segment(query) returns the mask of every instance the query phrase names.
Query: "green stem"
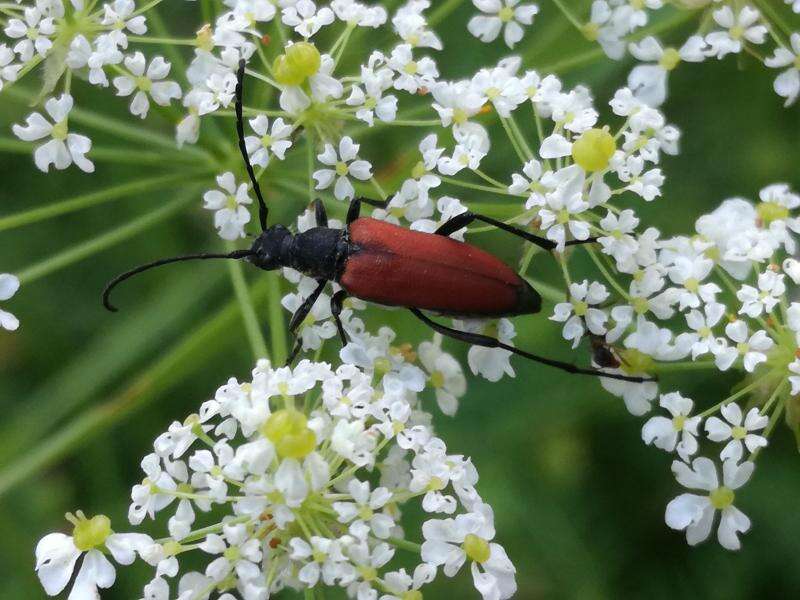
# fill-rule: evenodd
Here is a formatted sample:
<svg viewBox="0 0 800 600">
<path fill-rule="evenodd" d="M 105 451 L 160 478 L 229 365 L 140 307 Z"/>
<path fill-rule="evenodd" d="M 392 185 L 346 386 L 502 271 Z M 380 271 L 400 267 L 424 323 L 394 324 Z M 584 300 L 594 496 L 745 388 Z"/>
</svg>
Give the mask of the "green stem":
<svg viewBox="0 0 800 600">
<path fill-rule="evenodd" d="M 84 194 L 68 199 L 59 201 L 49 205 L 20 212 L 0 218 L 0 231 L 11 229 L 43 221 L 59 216 L 136 194 L 143 194 L 155 189 L 167 189 L 178 183 L 194 179 L 199 173 L 180 173 L 176 175 L 164 175 L 121 184 L 97 191 Z"/>
<path fill-rule="evenodd" d="M 463 0 L 446 0 L 440 4 L 437 9 L 433 11 L 428 19 L 429 28 L 434 26 L 443 20 L 455 10 L 456 10 Z"/>
<path fill-rule="evenodd" d="M 269 327 L 272 351 L 271 356 L 276 365 L 282 365 L 288 356 L 288 348 L 286 331 L 285 327 L 284 310 L 281 304 L 282 294 L 281 284 L 282 278 L 277 272 L 271 272 L 266 275 L 268 286 L 268 305 Z"/>
<path fill-rule="evenodd" d="M 244 325 L 253 356 L 255 360 L 269 357 L 261 326 L 257 317 L 251 294 L 245 279 L 241 262 L 237 260 L 228 260 L 228 266 L 229 274 L 241 311 Z M 230 251 L 235 249 L 233 244 L 228 243 L 225 247 Z"/>
<path fill-rule="evenodd" d="M 701 370 L 714 369 L 718 368 L 713 360 L 709 361 L 682 361 L 657 363 L 651 370 L 655 373 L 664 373 Z"/>
<path fill-rule="evenodd" d="M 580 21 L 566 6 L 562 0 L 552 0 L 554 4 L 558 7 L 568 20 L 579 32 L 583 33 L 583 25 Z"/>
<path fill-rule="evenodd" d="M 105 233 L 93 239 L 75 245 L 55 255 L 23 269 L 18 274 L 20 281 L 29 284 L 56 271 L 80 261 L 92 255 L 115 245 L 129 238 L 174 215 L 194 198 L 196 190 L 193 186 L 191 190 L 159 208 L 128 223 Z"/>
<path fill-rule="evenodd" d="M 517 138 L 529 161 L 535 157 L 533 152 L 527 142 L 512 113 L 510 117 L 504 120 L 508 121 L 509 124 L 512 131 Z"/>
<path fill-rule="evenodd" d="M 535 289 L 542 297 L 555 304 L 564 302 L 566 297 L 564 291 L 556 287 L 538 280 L 525 276 L 523 276 Z"/>
<path fill-rule="evenodd" d="M 421 545 L 410 541 L 399 538 L 393 537 L 389 537 L 386 541 L 391 544 L 398 548 L 412 552 L 417 554 L 421 554 Z"/>
</svg>

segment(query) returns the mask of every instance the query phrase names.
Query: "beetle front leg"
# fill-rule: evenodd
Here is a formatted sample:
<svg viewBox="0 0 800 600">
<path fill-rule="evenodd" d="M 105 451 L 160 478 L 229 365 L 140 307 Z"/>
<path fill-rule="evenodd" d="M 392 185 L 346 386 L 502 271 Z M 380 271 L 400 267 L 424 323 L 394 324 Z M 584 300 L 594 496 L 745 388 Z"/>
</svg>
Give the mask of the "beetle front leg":
<svg viewBox="0 0 800 600">
<path fill-rule="evenodd" d="M 316 226 L 328 228 L 328 218 L 326 210 L 324 204 L 320 198 L 316 198 L 313 203 L 314 205 L 315 216 Z"/>
<path fill-rule="evenodd" d="M 294 333 L 297 328 L 307 316 L 311 310 L 314 304 L 321 294 L 327 284 L 327 280 L 318 280 L 318 285 L 314 290 L 303 302 L 300 307 L 296 310 L 291 319 L 289 325 L 289 329 L 290 333 Z"/>
<path fill-rule="evenodd" d="M 347 214 L 346 223 L 348 226 L 354 221 L 359 218 L 360 214 L 361 204 L 367 204 L 373 207 L 385 209 L 389 206 L 389 200 L 378 200 L 362 197 L 352 198 Z"/>
<path fill-rule="evenodd" d="M 417 308 L 408 309 L 419 319 L 435 331 L 445 336 L 465 342 L 469 344 L 490 348 L 500 348 L 533 361 L 563 370 L 573 374 L 588 375 L 637 383 L 642 383 L 654 380 L 649 378 L 624 375 L 604 372 L 596 369 L 581 368 L 573 364 L 536 355 L 506 344 L 497 339 L 485 335 L 457 330 L 435 322 L 426 316 Z"/>
<path fill-rule="evenodd" d="M 341 321 L 340 315 L 342 311 L 344 301 L 348 296 L 347 292 L 342 289 L 334 294 L 331 299 L 331 311 L 341 342 L 344 347 L 348 342 L 348 338 Z"/>
<path fill-rule="evenodd" d="M 493 218 L 477 213 L 468 211 L 453 217 L 441 225 L 434 233 L 438 235 L 448 236 L 462 228 L 466 227 L 474 221 L 480 221 L 496 227 L 532 243 L 548 251 L 551 251 L 556 248 L 557 244 L 550 240 L 530 233 L 522 229 L 512 226 Z M 596 238 L 589 238 L 585 240 L 573 240 L 566 242 L 566 246 L 597 242 Z"/>
</svg>

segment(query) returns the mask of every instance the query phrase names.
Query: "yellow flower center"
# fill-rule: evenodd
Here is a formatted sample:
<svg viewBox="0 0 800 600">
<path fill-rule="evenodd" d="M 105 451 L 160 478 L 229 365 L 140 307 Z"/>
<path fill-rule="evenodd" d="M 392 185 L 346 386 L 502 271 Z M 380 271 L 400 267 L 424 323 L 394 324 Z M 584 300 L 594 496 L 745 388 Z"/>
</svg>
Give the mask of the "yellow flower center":
<svg viewBox="0 0 800 600">
<path fill-rule="evenodd" d="M 82 552 L 88 551 L 103 544 L 112 532 L 110 519 L 104 515 L 97 515 L 88 520 L 81 512 L 78 512 L 74 521 L 73 540 L 76 548 Z"/>
<path fill-rule="evenodd" d="M 498 16 L 502 22 L 507 23 L 513 19 L 514 15 L 514 8 L 506 6 L 499 11 Z"/>
<path fill-rule="evenodd" d="M 764 225 L 768 225 L 775 221 L 788 219 L 789 215 L 789 210 L 784 206 L 774 202 L 760 202 L 756 208 L 756 211 L 758 216 Z"/>
<path fill-rule="evenodd" d="M 301 458 L 312 452 L 316 445 L 316 437 L 313 431 L 307 427 L 307 417 L 295 409 L 282 409 L 272 414 L 260 430 L 262 434 L 274 444 L 279 455 L 288 458 Z"/>
<path fill-rule="evenodd" d="M 66 120 L 56 123 L 52 128 L 51 135 L 54 139 L 62 141 L 66 139 L 68 132 L 68 126 Z"/>
<path fill-rule="evenodd" d="M 666 70 L 670 71 L 676 68 L 680 62 L 681 58 L 679 53 L 677 49 L 671 48 L 666 48 L 659 62 L 659 65 Z"/>
<path fill-rule="evenodd" d="M 279 83 L 284 85 L 299 86 L 307 79 L 319 71 L 321 64 L 321 57 L 319 52 L 313 44 L 308 42 L 298 42 L 286 48 L 285 54 L 279 55 L 275 60 L 273 67 L 275 78 Z"/>
<path fill-rule="evenodd" d="M 684 283 L 684 287 L 689 291 L 696 294 L 699 289 L 699 281 L 695 278 L 688 278 Z"/>
<path fill-rule="evenodd" d="M 735 493 L 731 489 L 724 486 L 723 485 L 710 493 L 709 499 L 713 507 L 718 510 L 722 510 L 732 505 L 735 498 Z"/>
<path fill-rule="evenodd" d="M 744 439 L 747 435 L 747 431 L 744 427 L 740 426 L 736 426 L 732 428 L 732 435 L 733 439 L 740 440 Z"/>
<path fill-rule="evenodd" d="M 616 150 L 616 143 L 613 137 L 607 129 L 603 129 L 594 128 L 586 131 L 573 143 L 572 150 L 572 155 L 574 162 L 587 172 L 604 170 L 607 167 L 611 158 Z"/>
<path fill-rule="evenodd" d="M 345 176 L 348 174 L 349 170 L 347 164 L 344 162 L 340 161 L 336 163 L 335 168 L 337 175 L 341 176 Z"/>
<path fill-rule="evenodd" d="M 462 547 L 467 557 L 474 561 L 482 564 L 489 559 L 491 552 L 488 542 L 482 538 L 474 534 L 468 534 L 463 542 Z"/>
<path fill-rule="evenodd" d="M 411 61 L 405 65 L 404 69 L 403 69 L 406 74 L 411 75 L 415 75 L 418 71 L 418 66 L 417 62 L 412 60 L 413 61 Z"/>
<path fill-rule="evenodd" d="M 687 418 L 683 415 L 678 415 L 673 418 L 672 423 L 675 431 L 682 431 L 684 427 Z"/>
<path fill-rule="evenodd" d="M 445 378 L 444 374 L 440 371 L 437 370 L 431 373 L 430 380 L 433 387 L 438 389 L 443 387 L 445 382 Z"/>
</svg>

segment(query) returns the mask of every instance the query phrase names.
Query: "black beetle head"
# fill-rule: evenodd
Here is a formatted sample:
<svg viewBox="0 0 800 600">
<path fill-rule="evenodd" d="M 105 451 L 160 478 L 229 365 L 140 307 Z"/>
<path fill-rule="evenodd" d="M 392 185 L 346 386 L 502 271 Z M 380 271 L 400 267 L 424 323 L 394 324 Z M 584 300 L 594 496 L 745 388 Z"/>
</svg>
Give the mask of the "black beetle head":
<svg viewBox="0 0 800 600">
<path fill-rule="evenodd" d="M 267 270 L 274 270 L 287 265 L 289 245 L 292 238 L 292 233 L 284 226 L 279 224 L 273 226 L 262 232 L 254 242 L 251 248 L 253 255 L 248 258 L 249 262 L 262 269 Z"/>
</svg>

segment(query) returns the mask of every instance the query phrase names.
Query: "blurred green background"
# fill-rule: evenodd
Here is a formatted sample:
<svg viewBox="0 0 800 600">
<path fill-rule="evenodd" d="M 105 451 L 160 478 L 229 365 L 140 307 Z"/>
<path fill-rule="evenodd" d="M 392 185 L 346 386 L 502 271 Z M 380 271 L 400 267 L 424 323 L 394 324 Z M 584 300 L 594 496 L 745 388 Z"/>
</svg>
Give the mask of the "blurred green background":
<svg viewBox="0 0 800 600">
<path fill-rule="evenodd" d="M 166 269 L 137 280 L 117 297 L 124 311 L 114 316 L 101 309 L 98 292 L 115 273 L 154 258 L 219 246 L 210 228 L 210 214 L 201 210 L 200 189 L 181 184 L 0 233 L 0 271 L 19 272 L 51 256 L 147 215 L 188 193 L 189 202 L 172 217 L 112 247 L 26 285 L 8 306 L 23 322 L 18 334 L 0 333 L 0 598 L 43 598 L 33 571 L 33 547 L 42 534 L 65 527 L 65 511 L 105 512 L 123 531 L 130 487 L 142 478 L 138 462 L 169 423 L 191 412 L 230 376 L 247 377 L 253 361 L 224 264 Z M 740 553 L 725 552 L 713 541 L 692 549 L 662 522 L 665 504 L 680 491 L 669 471 L 670 456 L 641 444 L 641 420 L 629 416 L 621 401 L 603 392 L 597 382 L 514 360 L 517 377 L 492 384 L 473 378 L 456 419 L 444 417 L 434 408 L 436 427 L 452 451 L 471 455 L 481 474 L 480 493 L 495 507 L 498 535 L 518 569 L 519 598 L 713 598 L 796 597 L 800 584 L 800 521 L 795 510 L 800 496 L 800 461 L 790 433 L 779 427 L 751 482 L 737 497 L 737 503 L 755 523 Z M 699 65 L 684 65 L 672 74 L 666 113 L 684 132 L 681 154 L 662 161 L 667 178 L 662 199 L 639 208 L 642 217 L 667 235 L 690 232 L 695 218 L 731 195 L 755 198 L 761 186 L 781 180 L 798 187 L 798 108 L 785 109 L 771 88 L 775 72 L 732 58 Z M 41 175 L 26 150 L 0 156 L 0 217 L 117 184 L 193 167 L 174 164 L 132 165 L 97 161 L 97 173 L 86 177 L 76 170 Z M 592 48 L 546 0 L 520 48 L 527 67 L 555 66 L 568 84 L 587 83 L 603 108 L 631 66 L 601 59 L 569 65 Z M 459 77 L 508 53 L 500 43 L 485 46 L 466 34 L 465 25 L 474 8 L 464 1 L 441 27 L 447 51 L 438 59 L 445 77 Z M 569 360 L 570 350 L 544 315 L 516 319 L 518 346 Z M 678 389 L 704 407 L 720 400 L 735 378 L 699 373 L 663 378 L 664 390 Z M 128 102 L 76 83 L 76 104 L 138 124 L 125 113 Z M 384 148 L 413 147 L 420 134 L 397 127 L 380 137 L 364 137 L 364 154 L 371 157 Z M 192 32 L 201 23 L 195 4 L 173 3 L 162 13 L 171 32 Z M 393 323 L 403 340 L 420 341 L 430 334 L 398 312 L 369 311 L 371 323 Z M 8 124 L 22 120 L 28 108 L 9 93 L 0 94 L 0 144 L 12 138 Z M 440 576 L 425 597 L 476 597 L 467 572 L 452 581 Z M 117 586 L 103 598 L 139 598 L 146 570 L 120 569 Z M 272 188 L 269 196 L 279 220 L 287 223 L 306 201 Z M 484 233 L 472 240 L 513 262 L 517 248 L 502 236 Z M 284 325 L 267 321 L 264 274 L 247 271 L 263 327 Z M 484 169 L 495 176 L 505 176 L 511 149 L 501 144 L 492 153 Z M 143 125 L 172 135 L 169 113 L 156 113 Z M 114 146 L 114 137 L 77 126 L 91 134 L 96 146 Z M 538 256 L 533 263 L 548 277 L 553 267 Z M 446 341 L 446 346 L 465 362 L 465 347 Z"/>
</svg>

